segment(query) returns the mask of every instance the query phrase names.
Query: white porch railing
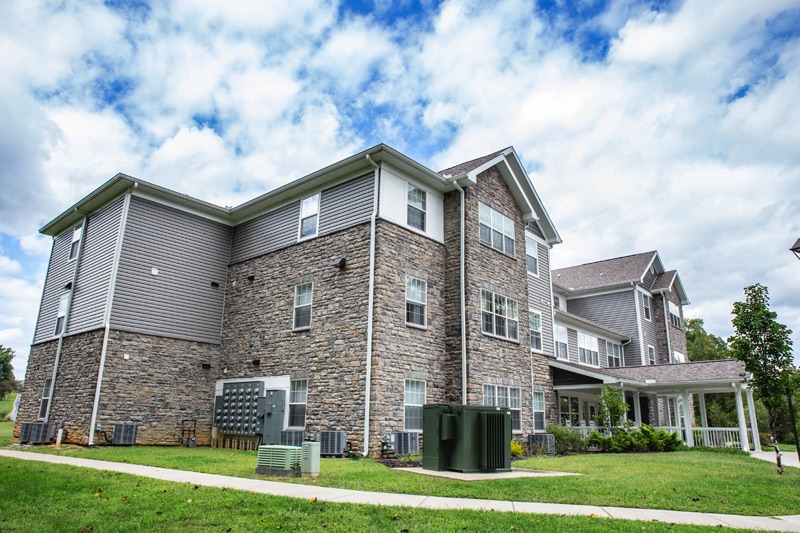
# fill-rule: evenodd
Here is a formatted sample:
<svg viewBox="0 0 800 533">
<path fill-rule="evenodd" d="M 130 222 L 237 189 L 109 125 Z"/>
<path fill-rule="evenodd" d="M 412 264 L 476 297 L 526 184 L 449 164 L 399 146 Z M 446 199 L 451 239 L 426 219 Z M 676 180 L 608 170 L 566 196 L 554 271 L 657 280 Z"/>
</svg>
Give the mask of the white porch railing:
<svg viewBox="0 0 800 533">
<path fill-rule="evenodd" d="M 719 448 L 724 448 L 741 449 L 741 444 L 739 428 L 699 427 L 691 427 L 695 446 L 705 446 Z M 583 437 L 588 437 L 591 431 L 596 431 L 607 437 L 610 433 L 609 428 L 597 426 L 574 426 L 571 428 L 580 432 Z M 685 429 L 680 426 L 661 426 L 654 429 L 661 429 L 678 434 L 681 439 L 685 441 Z"/>
</svg>

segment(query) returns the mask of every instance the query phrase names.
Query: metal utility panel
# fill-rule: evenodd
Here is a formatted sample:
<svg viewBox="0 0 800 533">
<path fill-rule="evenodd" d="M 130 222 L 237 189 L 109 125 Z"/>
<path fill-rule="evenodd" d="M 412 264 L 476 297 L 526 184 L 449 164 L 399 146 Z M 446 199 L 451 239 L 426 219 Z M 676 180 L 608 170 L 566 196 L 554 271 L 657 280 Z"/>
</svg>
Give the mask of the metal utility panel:
<svg viewBox="0 0 800 533">
<path fill-rule="evenodd" d="M 260 381 L 247 382 L 225 383 L 223 387 L 222 395 L 215 398 L 215 410 L 214 425 L 219 428 L 220 432 L 225 434 L 254 436 L 260 432 L 261 428 L 259 413 L 262 412 L 259 405 L 263 400 L 262 395 L 263 385 Z"/>
<path fill-rule="evenodd" d="M 266 390 L 263 400 L 264 402 L 263 414 L 264 412 L 262 431 L 262 443 L 268 445 L 279 444 L 281 440 L 281 432 L 283 429 L 285 409 L 285 390 Z"/>
</svg>

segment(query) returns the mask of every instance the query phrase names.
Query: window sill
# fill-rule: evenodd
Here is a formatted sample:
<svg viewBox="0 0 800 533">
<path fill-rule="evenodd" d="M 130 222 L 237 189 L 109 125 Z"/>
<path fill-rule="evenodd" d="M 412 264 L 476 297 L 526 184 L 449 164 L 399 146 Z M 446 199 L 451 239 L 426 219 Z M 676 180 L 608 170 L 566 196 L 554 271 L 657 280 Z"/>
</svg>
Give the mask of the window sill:
<svg viewBox="0 0 800 533">
<path fill-rule="evenodd" d="M 410 328 L 426 331 L 428 330 L 428 325 L 422 325 L 406 322 L 405 325 Z"/>
<path fill-rule="evenodd" d="M 405 429 L 404 427 L 404 432 L 412 433 L 416 433 L 421 435 L 423 432 L 423 430 L 419 429 Z"/>
<path fill-rule="evenodd" d="M 307 327 L 293 328 L 292 327 L 291 332 L 303 332 L 311 330 L 311 326 L 305 326 Z"/>
<path fill-rule="evenodd" d="M 481 240 L 478 241 L 484 246 L 511 259 L 516 259 L 516 256 L 501 250 L 499 250 L 491 245 Z"/>
<path fill-rule="evenodd" d="M 538 272 L 536 273 L 532 273 L 534 272 L 527 271 L 527 275 L 529 276 L 533 276 L 534 277 L 539 278 L 540 276 Z"/>
<path fill-rule="evenodd" d="M 531 348 L 531 352 L 533 353 L 542 355 L 546 355 L 544 351 L 541 349 L 537 349 Z"/>
<path fill-rule="evenodd" d="M 316 238 L 318 235 L 318 233 L 316 234 L 305 236 L 298 236 L 297 243 L 302 242 L 310 240 Z"/>
<path fill-rule="evenodd" d="M 520 344 L 519 340 L 500 336 L 498 335 L 487 333 L 482 331 L 482 334 L 487 337 L 512 343 L 516 344 Z"/>
</svg>

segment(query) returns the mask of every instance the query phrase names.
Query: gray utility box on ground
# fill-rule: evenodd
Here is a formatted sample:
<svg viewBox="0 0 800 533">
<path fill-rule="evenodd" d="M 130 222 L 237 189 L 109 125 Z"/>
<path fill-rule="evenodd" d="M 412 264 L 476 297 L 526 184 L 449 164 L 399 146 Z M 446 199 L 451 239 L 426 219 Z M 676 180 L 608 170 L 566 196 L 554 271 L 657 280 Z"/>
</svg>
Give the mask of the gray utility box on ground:
<svg viewBox="0 0 800 533">
<path fill-rule="evenodd" d="M 466 473 L 473 472 L 486 472 L 509 471 L 511 467 L 510 445 L 511 439 L 511 417 L 509 409 L 489 406 L 473 406 L 454 404 L 428 404 L 423 407 L 423 468 L 437 471 L 452 470 Z"/>
<path fill-rule="evenodd" d="M 302 442 L 301 473 L 303 477 L 318 477 L 320 470 L 320 442 Z"/>
</svg>

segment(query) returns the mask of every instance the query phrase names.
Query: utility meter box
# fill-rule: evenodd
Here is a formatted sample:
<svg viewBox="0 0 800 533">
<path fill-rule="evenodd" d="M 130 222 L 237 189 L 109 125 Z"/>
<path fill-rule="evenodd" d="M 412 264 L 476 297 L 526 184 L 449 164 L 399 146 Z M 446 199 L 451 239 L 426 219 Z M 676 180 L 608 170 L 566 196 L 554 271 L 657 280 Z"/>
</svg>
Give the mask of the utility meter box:
<svg viewBox="0 0 800 533">
<path fill-rule="evenodd" d="M 321 443 L 308 441 L 302 443 L 301 472 L 302 477 L 318 477 L 320 470 L 320 459 Z"/>
<path fill-rule="evenodd" d="M 511 415 L 509 409 L 489 406 L 473 406 L 454 404 L 428 404 L 423 407 L 423 432 L 424 436 L 423 459 L 423 468 L 436 471 L 451 470 L 465 473 L 509 471 L 511 467 L 510 445 L 511 437 Z"/>
</svg>

